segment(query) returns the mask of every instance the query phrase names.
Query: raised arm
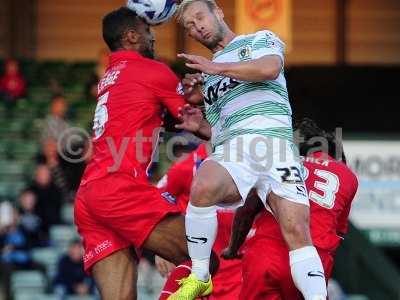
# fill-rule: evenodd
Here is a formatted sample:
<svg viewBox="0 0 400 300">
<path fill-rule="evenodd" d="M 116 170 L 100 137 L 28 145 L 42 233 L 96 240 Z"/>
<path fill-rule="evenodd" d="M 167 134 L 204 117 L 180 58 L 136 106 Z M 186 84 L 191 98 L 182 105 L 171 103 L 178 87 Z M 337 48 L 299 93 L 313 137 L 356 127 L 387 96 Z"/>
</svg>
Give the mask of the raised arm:
<svg viewBox="0 0 400 300">
<path fill-rule="evenodd" d="M 201 90 L 201 86 L 203 83 L 203 79 L 202 74 L 198 73 L 196 74 L 186 74 L 181 83 L 182 85 L 182 91 L 181 91 L 187 102 L 197 105 L 203 103 L 204 97 Z"/>
<path fill-rule="evenodd" d="M 229 63 L 216 63 L 200 56 L 184 54 L 180 54 L 179 57 L 186 59 L 188 61 L 187 66 L 205 73 L 213 75 L 219 75 L 243 81 L 260 82 L 277 79 L 282 69 L 282 60 L 280 56 L 276 55 L 266 55 L 260 58 L 248 61 Z"/>
<path fill-rule="evenodd" d="M 222 252 L 221 257 L 225 259 L 231 259 L 240 258 L 239 250 L 245 241 L 252 226 L 255 218 L 259 212 L 263 209 L 263 205 L 255 191 L 253 189 L 250 193 L 245 203 L 245 205 L 237 209 L 232 226 L 232 230 L 230 242 L 228 247 Z"/>
<path fill-rule="evenodd" d="M 177 55 L 187 61 L 186 65 L 189 67 L 210 75 L 220 75 L 242 81 L 259 82 L 277 79 L 284 65 L 284 57 L 285 45 L 275 34 L 269 31 L 260 31 L 255 34 L 251 43 L 247 46 L 243 54 L 243 61 L 237 62 L 220 62 L 222 63 L 213 62 L 203 57 L 194 55 L 183 54 Z M 239 56 L 241 56 L 243 52 L 239 52 Z"/>
<path fill-rule="evenodd" d="M 178 117 L 182 123 L 176 125 L 175 128 L 190 131 L 198 137 L 204 140 L 209 140 L 211 137 L 211 127 L 209 123 L 205 120 L 202 112 L 199 108 L 190 106 L 191 105 L 186 105 L 181 108 Z"/>
</svg>

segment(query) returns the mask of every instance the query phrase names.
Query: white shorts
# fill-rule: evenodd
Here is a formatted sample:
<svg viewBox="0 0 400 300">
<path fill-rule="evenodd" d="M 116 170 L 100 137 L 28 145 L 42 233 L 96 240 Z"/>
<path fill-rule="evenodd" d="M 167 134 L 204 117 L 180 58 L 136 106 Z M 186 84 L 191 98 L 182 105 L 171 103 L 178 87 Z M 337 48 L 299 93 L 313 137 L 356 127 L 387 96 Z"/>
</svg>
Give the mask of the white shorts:
<svg viewBox="0 0 400 300">
<path fill-rule="evenodd" d="M 300 160 L 296 146 L 291 142 L 286 140 L 275 138 L 269 138 L 258 135 L 247 135 L 237 137 L 229 141 L 222 145 L 216 147 L 213 153 L 208 159 L 217 162 L 227 170 L 233 179 L 243 200 L 233 205 L 226 205 L 232 208 L 236 208 L 243 205 L 251 189 L 255 188 L 259 196 L 268 210 L 270 210 L 267 201 L 268 196 L 271 191 L 278 196 L 293 202 L 309 206 L 308 194 L 306 188 L 303 178 L 303 166 Z M 227 207 L 222 204 L 218 206 Z"/>
</svg>

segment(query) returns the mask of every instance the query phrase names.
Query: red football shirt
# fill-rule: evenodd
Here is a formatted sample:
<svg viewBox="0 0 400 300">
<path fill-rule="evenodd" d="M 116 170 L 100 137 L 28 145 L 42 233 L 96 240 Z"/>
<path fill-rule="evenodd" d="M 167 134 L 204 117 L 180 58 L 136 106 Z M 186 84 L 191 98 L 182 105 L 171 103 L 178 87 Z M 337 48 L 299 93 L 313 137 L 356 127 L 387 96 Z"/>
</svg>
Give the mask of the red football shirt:
<svg viewBox="0 0 400 300">
<path fill-rule="evenodd" d="M 164 64 L 144 57 L 133 51 L 118 51 L 110 54 L 110 62 L 105 74 L 98 84 L 98 101 L 94 119 L 93 154 L 83 176 L 82 184 L 102 177 L 113 172 L 128 172 L 144 178 L 146 177 L 146 172 L 158 143 L 158 136 L 162 122 L 163 108 L 167 108 L 174 117 L 178 116 L 179 108 L 186 104 L 184 100 L 176 91 L 179 81 L 173 72 Z"/>
<path fill-rule="evenodd" d="M 348 227 L 348 218 L 352 201 L 356 193 L 358 186 L 358 181 L 356 175 L 342 162 L 336 161 L 320 152 L 305 158 L 304 162 L 304 166 L 306 170 L 306 184 L 309 195 L 311 218 L 310 223 L 312 239 L 315 246 L 320 249 L 331 251 L 335 251 L 339 245 L 341 240 L 341 235 L 347 233 Z M 265 236 L 276 239 L 283 239 L 277 222 L 271 213 L 264 211 L 258 217 L 256 221 L 256 236 Z"/>
</svg>

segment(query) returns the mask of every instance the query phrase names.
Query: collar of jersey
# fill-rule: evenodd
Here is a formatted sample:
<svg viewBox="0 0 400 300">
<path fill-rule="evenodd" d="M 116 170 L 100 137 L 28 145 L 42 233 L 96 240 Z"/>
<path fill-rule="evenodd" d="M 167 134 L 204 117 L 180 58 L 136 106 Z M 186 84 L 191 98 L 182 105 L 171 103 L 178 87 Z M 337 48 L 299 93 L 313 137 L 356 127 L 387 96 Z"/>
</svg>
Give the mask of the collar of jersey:
<svg viewBox="0 0 400 300">
<path fill-rule="evenodd" d="M 111 53 L 110 58 L 110 62 L 111 64 L 117 61 L 124 59 L 140 59 L 144 57 L 142 56 L 137 52 L 129 50 L 121 50 Z"/>
<path fill-rule="evenodd" d="M 213 55 L 214 59 L 223 52 L 225 48 L 235 41 L 241 37 L 243 37 L 243 35 L 237 35 L 233 40 L 226 45 L 223 49 L 219 51 L 214 53 Z"/>
<path fill-rule="evenodd" d="M 334 161 L 334 158 L 333 158 L 329 155 L 326 153 L 322 151 L 317 151 L 308 156 L 315 158 L 321 158 L 326 160 L 330 160 Z"/>
</svg>

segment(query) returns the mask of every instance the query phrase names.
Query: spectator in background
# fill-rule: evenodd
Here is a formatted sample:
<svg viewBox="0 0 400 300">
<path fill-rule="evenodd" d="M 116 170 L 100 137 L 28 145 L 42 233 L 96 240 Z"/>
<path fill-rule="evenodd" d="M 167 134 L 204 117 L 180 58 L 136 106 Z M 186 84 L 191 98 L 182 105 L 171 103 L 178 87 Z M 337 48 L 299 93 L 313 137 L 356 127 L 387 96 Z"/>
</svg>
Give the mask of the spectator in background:
<svg viewBox="0 0 400 300">
<path fill-rule="evenodd" d="M 42 147 L 40 152 L 37 157 L 37 163 L 46 165 L 50 171 L 51 179 L 55 186 L 60 190 L 61 194 L 62 202 L 69 202 L 73 201 L 74 197 L 74 193 L 71 189 L 71 185 L 68 177 L 65 171 L 64 166 L 64 162 L 59 152 L 64 150 L 58 149 L 58 145 L 56 140 L 52 138 L 49 138 L 42 142 Z"/>
<path fill-rule="evenodd" d="M 5 228 L 4 232 L 0 238 L 1 242 L 1 260 L 3 264 L 13 265 L 19 268 L 28 268 L 29 266 L 30 260 L 29 256 L 27 238 L 19 223 L 20 219 L 19 212 L 15 209 L 13 209 L 13 219 L 11 224 Z"/>
<path fill-rule="evenodd" d="M 67 143 L 69 139 L 68 129 L 72 128 L 66 120 L 66 115 L 68 108 L 67 102 L 66 102 L 64 97 L 60 95 L 55 95 L 52 100 L 49 114 L 44 121 L 41 135 L 42 139 L 42 147 L 41 152 L 38 157 L 38 163 L 47 165 L 51 173 L 51 177 L 54 184 L 60 191 L 62 195 L 62 200 L 66 202 L 71 202 L 74 198 L 74 192 L 72 188 L 74 178 L 68 178 L 60 154 L 66 152 L 67 147 Z"/>
<path fill-rule="evenodd" d="M 84 273 L 83 266 L 83 248 L 81 244 L 78 240 L 73 240 L 70 245 L 67 254 L 61 258 L 58 264 L 57 274 L 54 281 L 54 289 L 55 293 L 61 296 L 68 295 L 77 295 L 82 296 L 94 293 L 93 292 L 93 283 L 89 277 Z"/>
<path fill-rule="evenodd" d="M 106 49 L 101 49 L 99 53 L 98 59 L 95 67 L 92 74 L 91 74 L 90 78 L 86 84 L 85 91 L 86 99 L 89 101 L 96 101 L 97 95 L 97 86 L 100 79 L 101 78 L 102 78 L 105 73 L 109 60 L 109 51 Z"/>
<path fill-rule="evenodd" d="M 12 210 L 12 218 L 11 223 L 0 228 L 0 270 L 3 276 L 2 281 L 4 284 L 6 299 L 11 299 L 10 282 L 11 275 L 14 270 L 29 269 L 31 266 L 31 262 L 27 242 L 27 238 L 24 233 L 19 224 L 19 217 L 18 212 L 14 207 Z"/>
<path fill-rule="evenodd" d="M 64 149 L 59 148 L 56 140 L 50 138 L 45 141 L 42 144 L 41 152 L 37 155 L 37 164 L 45 164 L 50 170 L 52 180 L 56 187 L 60 190 L 63 202 L 74 202 L 75 194 L 79 186 L 81 178 L 91 153 L 90 140 L 78 141 L 71 143 Z"/>
<path fill-rule="evenodd" d="M 9 226 L 12 223 L 13 219 L 13 207 L 11 203 L 7 201 L 5 201 L 0 203 L 0 235 L 4 232 L 5 228 Z"/>
<path fill-rule="evenodd" d="M 68 109 L 68 105 L 65 99 L 62 95 L 57 95 L 52 98 L 50 109 L 50 112 L 44 121 L 43 127 L 41 135 L 43 144 L 49 140 L 53 141 L 58 142 L 59 138 L 71 127 L 66 120 L 66 114 Z"/>
<path fill-rule="evenodd" d="M 20 217 L 20 223 L 21 229 L 25 232 L 27 239 L 28 248 L 32 248 L 40 246 L 44 246 L 45 238 L 42 231 L 42 222 L 41 218 L 37 215 L 36 210 L 36 205 L 37 201 L 36 196 L 34 192 L 28 189 L 26 189 L 19 194 L 18 202 Z"/>
<path fill-rule="evenodd" d="M 26 82 L 21 73 L 20 74 L 19 63 L 15 60 L 11 59 L 6 61 L 5 66 L 5 71 L 4 75 L 0 79 L 0 97 L 4 102 L 7 108 L 10 110 L 14 107 L 18 99 L 24 96 L 26 92 Z"/>
<path fill-rule="evenodd" d="M 52 180 L 50 171 L 49 167 L 44 164 L 39 164 L 36 169 L 33 182 L 29 189 L 36 195 L 37 200 L 36 211 L 38 215 L 41 219 L 43 223 L 43 230 L 47 233 L 50 226 L 57 224 L 61 224 L 61 217 L 62 195 L 60 189 L 56 187 Z"/>
</svg>

